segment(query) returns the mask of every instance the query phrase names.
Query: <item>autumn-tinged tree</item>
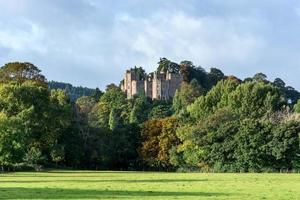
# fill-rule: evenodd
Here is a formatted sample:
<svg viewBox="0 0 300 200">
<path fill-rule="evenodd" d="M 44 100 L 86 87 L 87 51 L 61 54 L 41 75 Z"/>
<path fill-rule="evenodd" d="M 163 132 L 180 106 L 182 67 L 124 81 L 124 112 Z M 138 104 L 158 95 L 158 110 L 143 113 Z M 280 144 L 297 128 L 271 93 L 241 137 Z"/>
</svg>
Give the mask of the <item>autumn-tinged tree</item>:
<svg viewBox="0 0 300 200">
<path fill-rule="evenodd" d="M 171 166 L 170 159 L 170 153 L 171 148 L 179 143 L 179 141 L 176 135 L 177 122 L 176 118 L 171 117 L 169 118 L 161 119 L 159 120 L 157 119 L 146 121 L 143 125 L 141 132 L 141 146 L 139 150 L 141 158 L 151 167 L 158 169 L 170 169 L 172 165 Z"/>
<path fill-rule="evenodd" d="M 193 79 L 197 80 L 198 84 L 207 91 L 209 87 L 208 76 L 207 72 L 201 66 L 197 67 L 190 61 L 182 61 L 180 64 L 180 72 L 183 77 L 183 81 L 187 83 L 190 83 Z"/>
<path fill-rule="evenodd" d="M 159 167 L 159 161 L 157 157 L 159 153 L 159 136 L 161 135 L 162 129 L 162 122 L 159 120 L 149 120 L 144 123 L 141 132 L 141 146 L 139 150 L 139 153 L 142 159 L 148 163 L 151 167 L 155 167 L 155 168 Z"/>
</svg>

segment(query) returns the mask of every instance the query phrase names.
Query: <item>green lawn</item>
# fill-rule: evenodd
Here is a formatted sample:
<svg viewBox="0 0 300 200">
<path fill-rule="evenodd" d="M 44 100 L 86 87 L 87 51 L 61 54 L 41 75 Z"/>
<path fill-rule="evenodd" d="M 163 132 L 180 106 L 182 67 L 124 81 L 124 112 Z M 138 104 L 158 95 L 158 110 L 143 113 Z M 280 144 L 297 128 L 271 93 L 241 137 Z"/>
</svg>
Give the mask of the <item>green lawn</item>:
<svg viewBox="0 0 300 200">
<path fill-rule="evenodd" d="M 154 173 L 132 172 L 118 172 L 102 171 L 98 172 L 84 171 L 51 171 L 42 173 L 18 173 L 0 174 L 0 199 L 157 199 L 249 199 L 268 199 L 272 200 L 279 199 L 300 199 L 300 174 L 212 174 L 190 173 Z"/>
</svg>

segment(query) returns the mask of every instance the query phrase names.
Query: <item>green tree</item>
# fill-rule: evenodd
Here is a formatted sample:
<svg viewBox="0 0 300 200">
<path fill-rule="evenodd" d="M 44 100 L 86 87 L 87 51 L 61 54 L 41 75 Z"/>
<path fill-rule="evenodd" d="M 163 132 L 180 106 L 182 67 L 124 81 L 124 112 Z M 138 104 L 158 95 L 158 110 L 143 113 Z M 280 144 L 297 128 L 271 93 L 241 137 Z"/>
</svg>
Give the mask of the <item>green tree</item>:
<svg viewBox="0 0 300 200">
<path fill-rule="evenodd" d="M 258 73 L 254 75 L 252 79 L 257 82 L 261 82 L 268 83 L 267 79 L 267 75 L 266 75 L 262 73 Z"/>
<path fill-rule="evenodd" d="M 97 87 L 93 93 L 91 97 L 97 102 L 99 101 L 101 97 L 104 93 Z"/>
<path fill-rule="evenodd" d="M 145 94 L 142 93 L 135 97 L 134 96 L 133 102 L 133 106 L 130 113 L 130 117 L 129 122 L 131 123 L 135 123 L 137 124 L 142 123 L 147 120 L 149 111 L 150 109 L 150 105 Z"/>
<path fill-rule="evenodd" d="M 284 99 L 279 89 L 270 84 L 266 84 L 262 82 L 248 82 L 238 86 L 235 91 L 230 94 L 228 103 L 230 107 L 242 117 L 249 117 L 258 118 L 278 110 L 285 104 Z"/>
<path fill-rule="evenodd" d="M 236 144 L 237 145 L 234 153 L 234 157 L 236 160 L 237 169 L 247 172 L 250 171 L 255 171 L 253 172 L 261 171 L 264 166 L 267 166 L 266 146 L 267 142 L 267 137 L 270 130 L 258 121 L 254 119 L 246 119 L 241 122 L 238 134 L 235 136 Z"/>
<path fill-rule="evenodd" d="M 300 113 L 300 99 L 299 101 L 298 99 L 297 104 L 294 105 L 294 109 L 296 113 Z"/>
<path fill-rule="evenodd" d="M 55 145 L 54 148 L 53 146 L 50 153 L 52 161 L 56 163 L 56 167 L 57 167 L 59 162 L 63 161 L 65 158 L 65 150 L 63 146 L 59 145 Z"/>
<path fill-rule="evenodd" d="M 219 69 L 215 68 L 211 68 L 209 73 L 208 74 L 209 83 L 210 87 L 212 87 L 217 84 L 217 83 L 225 78 L 225 76 L 223 72 Z"/>
<path fill-rule="evenodd" d="M 42 167 L 42 165 L 40 164 L 44 163 L 45 158 L 42 154 L 41 150 L 35 147 L 31 147 L 26 153 L 24 157 L 24 161 L 27 166 L 32 167 L 37 171 L 40 171 Z"/>
<path fill-rule="evenodd" d="M 115 130 L 115 129 L 120 127 L 121 126 L 120 119 L 120 114 L 119 110 L 116 109 L 116 108 L 112 108 L 114 109 L 111 109 L 109 117 L 109 126 L 110 130 Z"/>
<path fill-rule="evenodd" d="M 285 88 L 286 84 L 285 83 L 282 79 L 278 78 L 276 78 L 273 83 L 274 85 L 282 89 Z"/>
<path fill-rule="evenodd" d="M 160 61 L 158 63 L 159 67 L 158 65 L 157 72 L 164 72 L 166 73 L 167 71 L 173 73 L 179 73 L 180 69 L 180 66 L 178 64 L 171 61 L 166 58 L 160 58 Z"/>
<path fill-rule="evenodd" d="M 0 68 L 0 82 L 5 83 L 7 83 L 13 81 L 20 83 L 24 83 L 26 81 L 33 81 L 37 83 L 46 87 L 47 86 L 45 77 L 41 74 L 41 70 L 40 70 L 34 65 L 30 63 L 26 62 L 22 63 L 23 62 L 11 62 L 13 63 L 8 63 L 4 65 L 4 66 Z"/>
<path fill-rule="evenodd" d="M 8 117 L 5 113 L 1 112 L 0 113 L 0 165 L 3 172 L 6 166 L 7 168 L 16 166 L 21 163 L 22 163 L 24 155 L 25 155 L 26 147 L 24 142 L 25 136 L 25 135 L 22 130 L 25 128 L 22 126 L 22 121 L 17 117 Z"/>
<path fill-rule="evenodd" d="M 189 105 L 187 109 L 192 119 L 189 120 L 201 119 L 204 118 L 208 115 L 213 113 L 214 111 L 228 106 L 230 98 L 231 93 L 236 90 L 237 86 L 238 88 L 238 84 L 236 81 L 228 80 L 222 80 L 214 87 L 204 96 L 201 96 L 197 98 L 193 104 Z"/>
<path fill-rule="evenodd" d="M 168 117 L 172 115 L 172 105 L 168 104 L 160 104 L 153 106 L 153 107 L 149 113 L 148 118 L 151 119 L 162 119 Z"/>
<path fill-rule="evenodd" d="M 271 153 L 270 164 L 272 168 L 276 168 L 278 170 L 284 169 L 287 170 L 293 169 L 293 167 L 297 167 L 295 165 L 297 160 L 299 160 L 299 143 L 300 123 L 298 122 L 293 121 L 291 122 L 286 123 L 274 124 L 272 127 L 272 134 L 267 145 L 270 150 L 268 151 Z"/>
<path fill-rule="evenodd" d="M 190 84 L 184 82 L 178 90 L 177 90 L 173 99 L 173 110 L 176 112 L 174 113 L 179 113 L 182 109 L 186 109 L 188 105 L 192 104 L 197 98 L 205 93 L 204 89 L 200 86 L 196 80 L 192 80 Z"/>
</svg>

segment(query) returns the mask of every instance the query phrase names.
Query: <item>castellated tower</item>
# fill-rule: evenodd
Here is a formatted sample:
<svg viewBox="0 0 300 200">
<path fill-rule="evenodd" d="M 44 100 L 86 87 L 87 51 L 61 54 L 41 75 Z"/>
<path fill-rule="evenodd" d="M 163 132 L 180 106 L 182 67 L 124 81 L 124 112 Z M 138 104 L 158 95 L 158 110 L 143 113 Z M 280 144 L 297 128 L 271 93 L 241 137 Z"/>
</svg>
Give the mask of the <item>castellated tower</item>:
<svg viewBox="0 0 300 200">
<path fill-rule="evenodd" d="M 124 91 L 129 99 L 140 92 L 144 92 L 146 96 L 152 99 L 167 100 L 174 97 L 176 91 L 181 85 L 183 79 L 181 73 L 170 73 L 169 71 L 165 72 L 157 72 L 151 73 L 147 76 L 141 68 L 134 68 L 126 71 L 123 83 L 121 86 L 122 91 Z"/>
<path fill-rule="evenodd" d="M 152 86 L 152 91 L 153 89 L 152 95 L 152 99 L 167 100 L 173 97 L 174 97 L 176 91 L 180 86 L 182 82 L 183 78 L 182 78 L 181 74 L 177 73 L 171 73 L 167 71 L 166 73 L 162 72 L 158 73 L 159 72 L 154 73 L 154 76 Z"/>
<path fill-rule="evenodd" d="M 142 71 L 136 70 L 140 68 L 135 68 L 133 69 L 127 70 L 125 74 L 123 85 L 121 85 L 121 87 L 122 91 L 126 93 L 128 99 L 133 98 L 133 96 L 139 93 L 140 92 L 144 91 L 144 84 L 145 78 L 143 73 L 139 73 Z"/>
</svg>

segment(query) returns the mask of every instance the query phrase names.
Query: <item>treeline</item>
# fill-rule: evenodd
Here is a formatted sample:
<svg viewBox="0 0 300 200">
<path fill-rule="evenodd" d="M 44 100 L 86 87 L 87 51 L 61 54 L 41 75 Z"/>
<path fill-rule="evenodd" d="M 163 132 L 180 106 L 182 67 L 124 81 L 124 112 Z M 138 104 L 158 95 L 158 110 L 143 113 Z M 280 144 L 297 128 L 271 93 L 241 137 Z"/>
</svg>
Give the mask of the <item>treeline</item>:
<svg viewBox="0 0 300 200">
<path fill-rule="evenodd" d="M 49 89 L 48 83 L 37 67 L 30 63 L 8 63 L 0 69 L 0 165 L 3 170 L 29 169 L 33 168 L 37 170 L 50 167 L 67 167 L 81 169 L 147 170 L 174 171 L 237 172 L 287 171 L 300 170 L 300 148 L 299 144 L 300 130 L 300 109 L 299 92 L 293 88 L 288 86 L 279 78 L 272 81 L 267 80 L 266 74 L 258 73 L 253 77 L 241 80 L 233 76 L 225 76 L 221 70 L 213 68 L 207 73 L 203 68 L 194 66 L 191 61 L 184 61 L 178 64 L 164 58 L 159 61 L 157 70 L 167 70 L 182 74 L 184 80 L 173 99 L 169 101 L 160 101 L 148 99 L 143 93 L 137 95 L 132 99 L 127 99 L 125 94 L 114 84 L 108 85 L 104 93 L 97 89 L 89 96 L 79 97 L 75 103 L 71 101 L 65 90 L 59 89 Z"/>
<path fill-rule="evenodd" d="M 78 86 L 80 87 L 73 86 L 72 84 L 61 82 L 53 81 L 49 81 L 48 84 L 49 89 L 51 90 L 55 90 L 60 89 L 65 91 L 65 92 L 69 97 L 71 101 L 72 102 L 76 102 L 77 99 L 84 96 L 91 96 L 97 91 L 95 90 L 99 90 L 98 88 L 94 89 Z"/>
</svg>

